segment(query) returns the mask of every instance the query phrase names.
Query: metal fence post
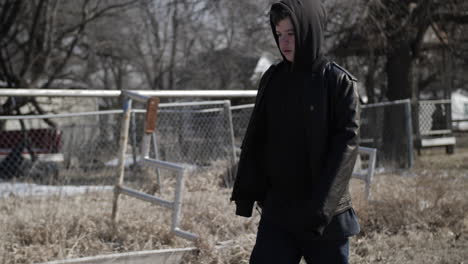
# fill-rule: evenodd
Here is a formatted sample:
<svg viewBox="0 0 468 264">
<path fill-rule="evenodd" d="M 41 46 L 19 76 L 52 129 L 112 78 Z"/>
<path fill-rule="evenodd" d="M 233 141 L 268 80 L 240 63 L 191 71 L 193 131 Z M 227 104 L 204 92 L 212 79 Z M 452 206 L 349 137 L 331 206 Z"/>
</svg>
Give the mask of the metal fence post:
<svg viewBox="0 0 468 264">
<path fill-rule="evenodd" d="M 371 149 L 371 150 L 369 153 L 369 157 L 368 172 L 366 176 L 366 182 L 365 191 L 366 199 L 369 200 L 370 200 L 371 194 L 371 186 L 373 178 L 375 172 L 376 160 L 377 153 L 377 149 Z"/>
<path fill-rule="evenodd" d="M 157 142 L 157 136 L 155 132 L 152 133 L 153 149 L 156 161 L 157 160 L 159 160 L 159 154 Z M 159 191 L 162 191 L 163 185 L 162 187 L 161 173 L 159 168 L 160 167 L 156 168 L 156 174 L 158 187 Z"/>
<path fill-rule="evenodd" d="M 227 116 L 227 120 L 229 128 L 229 132 L 230 148 L 229 152 L 231 152 L 231 158 L 230 167 L 228 168 L 229 176 L 228 174 L 229 179 L 226 180 L 226 183 L 227 187 L 232 187 L 232 183 L 234 179 L 235 175 L 234 176 L 235 172 L 234 170 L 236 163 L 236 156 L 235 137 L 233 123 L 231 108 L 231 103 L 228 99 L 224 102 L 224 106 Z"/>
<path fill-rule="evenodd" d="M 132 149 L 133 163 L 131 167 L 133 171 L 136 169 L 137 161 L 138 157 L 137 156 L 137 144 L 136 125 L 136 116 L 134 112 L 132 110 L 131 115 L 131 141 Z"/>
<path fill-rule="evenodd" d="M 132 100 L 127 98 L 124 104 L 124 109 L 123 118 L 121 126 L 120 136 L 119 143 L 120 148 L 119 151 L 119 157 L 118 176 L 114 190 L 114 197 L 112 213 L 112 220 L 115 224 L 118 214 L 118 201 L 120 193 L 124 178 L 125 170 L 125 165 L 127 146 L 129 133 L 130 121 L 132 109 Z"/>
<path fill-rule="evenodd" d="M 413 135 L 413 126 L 412 117 L 411 102 L 409 99 L 405 104 L 405 118 L 407 125 L 408 146 L 408 168 L 412 168 L 413 166 L 414 160 L 414 156 Z"/>
</svg>

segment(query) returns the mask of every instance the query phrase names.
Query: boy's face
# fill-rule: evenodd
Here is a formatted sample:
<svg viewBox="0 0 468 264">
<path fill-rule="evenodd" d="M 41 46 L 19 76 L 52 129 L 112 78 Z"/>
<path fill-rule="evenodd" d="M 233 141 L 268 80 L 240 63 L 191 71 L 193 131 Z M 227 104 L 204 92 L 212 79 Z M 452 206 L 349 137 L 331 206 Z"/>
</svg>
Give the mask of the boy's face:
<svg viewBox="0 0 468 264">
<path fill-rule="evenodd" d="M 282 20 L 276 25 L 276 32 L 278 39 L 279 45 L 281 52 L 286 59 L 290 62 L 294 62 L 295 46 L 295 33 L 293 25 L 290 18 L 286 18 Z"/>
</svg>

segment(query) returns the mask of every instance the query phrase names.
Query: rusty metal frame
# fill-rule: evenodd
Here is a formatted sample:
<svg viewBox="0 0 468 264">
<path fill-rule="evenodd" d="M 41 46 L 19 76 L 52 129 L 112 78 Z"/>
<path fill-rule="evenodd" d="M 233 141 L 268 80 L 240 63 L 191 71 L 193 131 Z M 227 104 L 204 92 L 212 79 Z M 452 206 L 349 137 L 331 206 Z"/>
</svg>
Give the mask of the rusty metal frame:
<svg viewBox="0 0 468 264">
<path fill-rule="evenodd" d="M 172 218 L 171 231 L 176 235 L 185 239 L 193 241 L 198 239 L 198 235 L 185 231 L 180 228 L 181 212 L 183 197 L 185 176 L 187 172 L 188 168 L 182 165 L 165 161 L 150 157 L 150 150 L 151 140 L 155 138 L 155 134 L 157 115 L 157 111 L 159 103 L 159 98 L 150 97 L 133 92 L 123 91 L 123 95 L 127 98 L 125 102 L 124 109 L 123 120 L 121 130 L 119 161 L 119 176 L 116 183 L 114 191 L 114 201 L 112 214 L 112 218 L 115 224 L 118 216 L 118 201 L 120 194 L 128 195 L 137 199 L 159 205 L 172 210 Z M 125 168 L 124 164 L 127 147 L 130 122 L 132 100 L 147 103 L 147 107 L 145 129 L 141 146 L 142 154 L 141 164 L 158 169 L 163 169 L 173 171 L 177 174 L 175 193 L 174 200 L 170 201 L 156 197 L 124 186 L 124 176 Z"/>
</svg>

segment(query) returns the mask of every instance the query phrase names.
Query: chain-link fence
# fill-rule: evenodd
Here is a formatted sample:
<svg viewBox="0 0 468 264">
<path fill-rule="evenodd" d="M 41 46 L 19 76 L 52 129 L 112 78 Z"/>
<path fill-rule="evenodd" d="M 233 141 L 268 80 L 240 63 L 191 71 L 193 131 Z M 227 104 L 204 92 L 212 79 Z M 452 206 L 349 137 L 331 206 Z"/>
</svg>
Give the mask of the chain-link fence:
<svg viewBox="0 0 468 264">
<path fill-rule="evenodd" d="M 114 183 L 116 168 L 118 164 L 118 143 L 122 110 L 114 110 L 84 113 L 56 114 L 37 116 L 5 116 L 0 118 L 3 129 L 0 133 L 0 178 L 4 180 L 15 178 L 30 178 L 50 182 L 77 184 L 90 184 L 105 185 Z M 172 162 L 185 164 L 198 168 L 208 168 L 212 166 L 222 166 L 232 180 L 236 158 L 253 109 L 253 105 L 230 106 L 230 101 L 212 101 L 208 102 L 174 103 L 160 105 L 156 129 L 156 145 L 152 153 L 157 152 L 159 159 Z M 411 119 L 409 101 L 397 102 L 363 106 L 361 120 L 361 145 L 379 149 L 377 166 L 387 169 L 410 167 L 412 160 L 412 149 Z M 140 144 L 144 123 L 144 110 L 134 110 L 132 115 L 128 153 L 125 162 L 128 172 L 136 176 L 142 174 L 137 165 L 133 166 L 140 158 Z"/>
<path fill-rule="evenodd" d="M 224 180 L 226 185 L 230 185 L 234 175 L 235 154 L 231 112 L 229 101 L 212 101 L 210 102 L 176 103 L 166 104 L 160 104 L 156 126 L 156 142 L 153 146 L 152 155 L 156 155 L 158 159 L 190 166 L 195 170 L 204 170 L 213 167 L 223 167 L 225 170 L 225 175 L 220 175 Z M 132 155 L 140 155 L 134 153 L 141 153 L 140 144 L 144 123 L 144 118 L 146 110 L 136 110 L 132 116 L 130 137 L 131 149 L 136 150 Z"/>
<path fill-rule="evenodd" d="M 4 131 L 0 131 L 0 179 L 26 178 L 41 182 L 61 184 L 84 184 L 105 185 L 114 183 L 118 164 L 119 137 L 122 109 L 98 112 L 35 116 L 12 116 L 0 117 L 0 121 L 4 124 Z M 229 176 L 221 175 L 226 179 L 232 179 L 235 160 L 234 135 L 233 123 L 229 101 L 211 101 L 209 102 L 177 103 L 161 104 L 156 125 L 156 145 L 152 152 L 157 152 L 159 159 L 188 165 L 193 168 L 204 169 L 213 166 L 223 166 Z M 129 145 L 125 161 L 128 173 L 133 176 L 128 179 L 138 180 L 136 178 L 145 176 L 138 166 L 134 166 L 141 158 L 141 142 L 143 131 L 145 110 L 137 110 L 132 111 Z M 238 122 L 248 122 L 241 120 L 237 118 Z"/>
<path fill-rule="evenodd" d="M 361 145 L 367 147 L 378 149 L 377 160 L 377 167 L 387 170 L 392 170 L 412 167 L 413 160 L 413 138 L 411 108 L 411 104 L 409 100 L 404 100 L 400 101 L 373 104 L 363 105 L 361 115 Z"/>
<path fill-rule="evenodd" d="M 23 116 L 12 116 L 0 117 L 4 130 L 0 132 L 0 179 L 7 180 L 14 178 L 26 178 L 44 183 L 75 184 L 112 184 L 113 168 L 117 163 L 118 138 L 120 118 L 119 111 L 111 111 L 109 112 L 97 112 L 86 114 L 70 114 Z"/>
<path fill-rule="evenodd" d="M 451 100 L 420 100 L 416 106 L 418 110 L 414 112 L 416 131 L 416 148 L 420 154 L 422 148 L 433 147 L 445 147 L 448 154 L 454 153 L 454 148 L 456 141 L 452 129 L 452 107 Z"/>
<path fill-rule="evenodd" d="M 367 147 L 378 149 L 378 159 L 377 166 L 382 169 L 388 170 L 392 170 L 411 167 L 413 162 L 412 139 L 413 141 L 412 133 L 411 108 L 409 100 L 402 100 L 404 101 L 389 102 L 377 104 L 362 105 L 361 122 L 361 145 Z M 253 109 L 253 105 L 244 105 L 232 107 L 233 119 L 236 142 L 236 146 L 240 146 L 240 143 L 244 136 L 248 121 Z"/>
<path fill-rule="evenodd" d="M 419 135 L 423 136 L 432 135 L 439 135 L 444 134 L 451 133 L 452 128 L 451 111 L 451 100 L 425 100 L 423 101 L 419 101 L 418 110 L 418 121 Z"/>
<path fill-rule="evenodd" d="M 209 166 L 218 161 L 225 161 L 231 159 L 233 154 L 229 101 L 219 101 L 217 102 L 187 103 L 169 104 L 161 104 L 158 113 L 156 128 L 158 154 L 160 159 L 172 162 L 189 164 L 199 166 Z M 130 133 L 138 137 L 135 141 L 140 142 L 141 131 L 143 131 L 145 111 L 137 111 L 134 115 L 136 133 Z"/>
<path fill-rule="evenodd" d="M 249 120 L 253 110 L 254 105 L 253 104 L 249 104 L 245 105 L 231 106 L 233 126 L 235 138 L 235 145 L 238 149 L 242 143 L 242 141 L 246 132 Z"/>
</svg>

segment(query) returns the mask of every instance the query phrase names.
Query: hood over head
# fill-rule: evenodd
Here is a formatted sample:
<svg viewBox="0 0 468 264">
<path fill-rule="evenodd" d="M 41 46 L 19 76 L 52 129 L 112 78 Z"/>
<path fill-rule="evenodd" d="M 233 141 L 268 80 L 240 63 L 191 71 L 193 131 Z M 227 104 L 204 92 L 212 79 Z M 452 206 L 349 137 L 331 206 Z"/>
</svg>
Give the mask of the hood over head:
<svg viewBox="0 0 468 264">
<path fill-rule="evenodd" d="M 322 52 L 323 36 L 325 28 L 326 16 L 326 12 L 323 6 L 319 0 L 282 0 L 272 5 L 271 10 L 279 7 L 280 6 L 284 8 L 290 13 L 291 21 L 294 27 L 295 33 L 295 50 L 294 61 L 291 68 L 295 71 L 300 70 L 308 70 L 317 71 L 322 62 Z M 279 49 L 279 41 L 276 32 L 276 26 L 272 21 L 270 15 L 270 23 L 275 40 Z M 283 55 L 283 58 L 286 62 L 286 58 Z"/>
</svg>

